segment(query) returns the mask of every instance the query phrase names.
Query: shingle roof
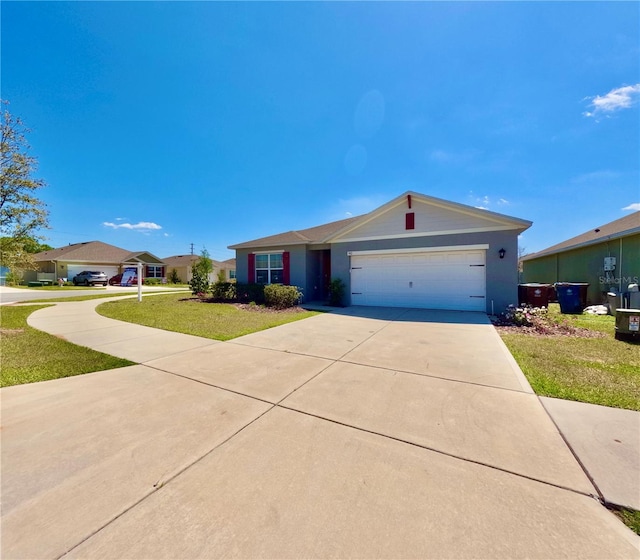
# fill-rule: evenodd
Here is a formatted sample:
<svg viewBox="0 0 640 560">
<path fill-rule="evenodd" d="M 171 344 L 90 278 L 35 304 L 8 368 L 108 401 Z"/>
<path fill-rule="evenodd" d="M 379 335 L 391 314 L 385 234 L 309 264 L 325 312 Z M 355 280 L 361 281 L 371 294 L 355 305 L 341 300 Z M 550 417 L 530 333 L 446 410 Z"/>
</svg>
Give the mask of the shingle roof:
<svg viewBox="0 0 640 560">
<path fill-rule="evenodd" d="M 81 243 L 71 244 L 67 246 L 38 253 L 34 255 L 35 262 L 52 261 L 57 260 L 91 262 L 102 263 L 119 263 L 132 253 L 128 250 L 124 249 L 98 241 L 91 241 Z"/>
<path fill-rule="evenodd" d="M 176 255 L 164 258 L 162 260 L 166 267 L 170 269 L 171 268 L 186 266 L 190 266 L 201 257 L 198 255 L 193 255 L 189 254 L 187 255 Z M 222 262 L 211 259 L 214 268 L 228 268 L 228 264 L 227 261 Z M 235 265 L 235 259 L 234 261 L 234 267 Z"/>
<path fill-rule="evenodd" d="M 196 255 L 187 254 L 189 255 L 176 255 L 168 257 L 163 258 L 163 261 L 168 268 L 185 266 L 189 266 L 200 257 Z"/>
<path fill-rule="evenodd" d="M 579 235 L 535 253 L 524 256 L 522 259 L 524 261 L 541 257 L 584 246 L 591 245 L 613 238 L 619 238 L 636 233 L 640 233 L 640 210 L 619 219 L 600 226 Z"/>
<path fill-rule="evenodd" d="M 304 244 L 316 242 L 320 242 L 332 234 L 342 229 L 350 223 L 360 219 L 361 216 L 345 219 L 301 230 L 294 230 L 250 241 L 230 246 L 229 249 L 236 249 L 273 246 Z"/>
</svg>

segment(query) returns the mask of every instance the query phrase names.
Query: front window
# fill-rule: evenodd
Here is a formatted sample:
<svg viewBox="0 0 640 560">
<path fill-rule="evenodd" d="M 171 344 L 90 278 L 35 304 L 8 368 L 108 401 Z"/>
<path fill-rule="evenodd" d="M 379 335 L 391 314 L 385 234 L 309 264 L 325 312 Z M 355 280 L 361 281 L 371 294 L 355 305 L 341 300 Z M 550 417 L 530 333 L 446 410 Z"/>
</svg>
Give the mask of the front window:
<svg viewBox="0 0 640 560">
<path fill-rule="evenodd" d="M 165 267 L 159 266 L 147 266 L 147 277 L 150 278 L 162 278 L 163 276 L 163 268 Z"/>
<path fill-rule="evenodd" d="M 258 254 L 255 256 L 256 282 L 260 284 L 282 284 L 284 279 L 282 252 L 275 254 Z"/>
</svg>

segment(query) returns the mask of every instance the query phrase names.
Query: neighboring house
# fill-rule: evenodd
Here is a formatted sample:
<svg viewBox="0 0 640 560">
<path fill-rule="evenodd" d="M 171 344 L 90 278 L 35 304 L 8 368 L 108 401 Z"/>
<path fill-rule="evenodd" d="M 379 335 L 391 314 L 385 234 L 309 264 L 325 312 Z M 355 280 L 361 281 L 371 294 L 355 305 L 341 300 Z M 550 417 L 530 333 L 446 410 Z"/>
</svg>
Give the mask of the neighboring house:
<svg viewBox="0 0 640 560">
<path fill-rule="evenodd" d="M 110 278 L 122 272 L 124 268 L 135 266 L 140 262 L 143 266 L 143 278 L 165 278 L 165 266 L 162 260 L 150 253 L 144 251 L 134 252 L 98 241 L 78 243 L 34 254 L 34 259 L 39 267 L 39 271 L 25 271 L 25 281 L 40 280 L 50 280 L 54 281 L 58 278 L 67 278 L 70 282 L 79 273 L 85 270 L 94 270 L 103 272 Z"/>
<path fill-rule="evenodd" d="M 345 305 L 358 305 L 467 310 L 498 313 L 517 301 L 517 237 L 532 224 L 528 221 L 412 192 L 408 192 L 367 214 L 299 231 L 292 231 L 230 246 L 236 251 L 237 281 L 243 283 L 279 283 L 295 285 L 302 289 L 305 301 L 323 300 L 327 298 L 331 279 L 340 278 L 346 286 Z"/>
<path fill-rule="evenodd" d="M 524 282 L 554 283 L 559 282 L 588 282 L 587 303 L 591 305 L 607 301 L 606 293 L 613 288 L 619 292 L 626 292 L 629 283 L 638 283 L 640 275 L 640 212 L 635 212 L 538 252 L 524 256 L 522 260 L 522 278 Z"/>
<path fill-rule="evenodd" d="M 222 261 L 226 268 L 227 279 L 232 282 L 236 280 L 236 258 L 233 258 Z"/>
<path fill-rule="evenodd" d="M 175 269 L 181 282 L 188 283 L 192 277 L 192 266 L 200 257 L 197 255 L 176 255 L 164 258 L 163 261 L 166 267 L 166 274 L 167 278 L 171 278 L 172 270 Z M 235 259 L 231 259 L 227 261 L 220 262 L 212 259 L 213 271 L 209 276 L 209 282 L 216 282 L 218 278 L 218 274 L 221 270 L 225 272 L 225 280 L 230 281 L 235 278 Z"/>
</svg>

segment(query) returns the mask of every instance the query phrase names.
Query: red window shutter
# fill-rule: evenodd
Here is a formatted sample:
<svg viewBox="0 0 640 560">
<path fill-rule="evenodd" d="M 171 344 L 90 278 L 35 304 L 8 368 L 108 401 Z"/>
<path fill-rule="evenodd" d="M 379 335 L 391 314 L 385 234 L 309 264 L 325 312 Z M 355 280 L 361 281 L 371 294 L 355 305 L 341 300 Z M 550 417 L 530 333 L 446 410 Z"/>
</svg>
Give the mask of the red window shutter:
<svg viewBox="0 0 640 560">
<path fill-rule="evenodd" d="M 150 273 L 149 270 L 150 272 L 150 267 L 148 266 L 146 266 L 145 269 L 144 277 L 149 277 Z"/>
<path fill-rule="evenodd" d="M 283 252 L 282 258 L 283 262 L 283 285 L 290 285 L 290 252 Z"/>
<path fill-rule="evenodd" d="M 247 282 L 250 283 L 255 283 L 255 254 L 252 253 L 248 255 L 248 277 Z"/>
<path fill-rule="evenodd" d="M 165 268 L 163 265 L 161 268 L 161 277 L 164 278 L 165 276 Z"/>
<path fill-rule="evenodd" d="M 412 213 L 406 213 L 406 229 L 409 230 L 415 229 L 415 213 L 411 212 Z"/>
</svg>

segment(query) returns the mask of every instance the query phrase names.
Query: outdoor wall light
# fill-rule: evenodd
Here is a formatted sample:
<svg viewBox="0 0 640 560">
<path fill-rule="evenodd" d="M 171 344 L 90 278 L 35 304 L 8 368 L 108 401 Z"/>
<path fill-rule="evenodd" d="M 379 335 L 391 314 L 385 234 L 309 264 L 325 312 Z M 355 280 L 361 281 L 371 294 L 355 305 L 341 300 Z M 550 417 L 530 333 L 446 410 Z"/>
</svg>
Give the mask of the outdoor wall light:
<svg viewBox="0 0 640 560">
<path fill-rule="evenodd" d="M 501 259 L 503 259 L 505 255 L 506 251 L 504 248 L 501 248 L 498 252 L 500 260 Z"/>
</svg>

